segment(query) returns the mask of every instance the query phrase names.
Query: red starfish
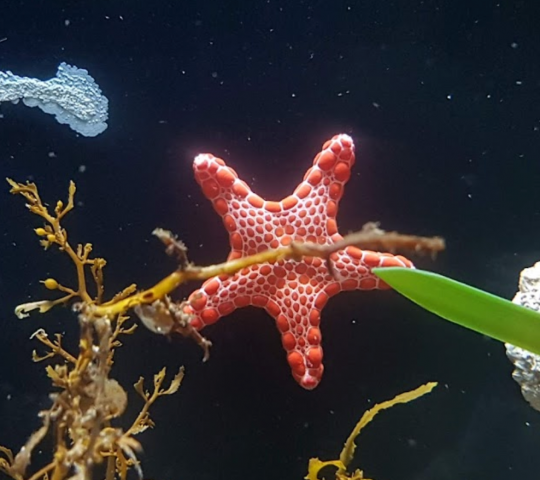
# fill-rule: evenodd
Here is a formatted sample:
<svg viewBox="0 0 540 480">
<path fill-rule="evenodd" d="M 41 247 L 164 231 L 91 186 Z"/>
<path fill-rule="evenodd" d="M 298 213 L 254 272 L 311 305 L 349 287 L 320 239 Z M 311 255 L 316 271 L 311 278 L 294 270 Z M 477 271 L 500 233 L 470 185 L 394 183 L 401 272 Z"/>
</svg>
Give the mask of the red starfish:
<svg viewBox="0 0 540 480">
<path fill-rule="evenodd" d="M 324 262 L 318 258 L 305 258 L 301 261 L 287 260 L 246 268 L 231 277 L 223 276 L 210 279 L 190 296 L 187 311 L 193 315 L 191 325 L 198 330 L 214 323 L 221 317 L 232 313 L 235 309 L 251 305 L 263 308 L 275 319 L 293 376 L 302 387 L 313 390 L 320 382 L 323 372 L 320 323 L 321 311 L 330 297 L 344 290 L 390 288 L 370 272 L 372 267 L 387 266 L 413 266 L 405 257 L 348 247 L 332 255 L 334 276 L 330 274 Z M 294 240 L 330 244 L 342 238 L 338 231 L 335 219 L 345 184 L 349 179 L 354 160 L 354 144 L 349 136 L 341 134 L 326 142 L 294 193 L 279 202 L 265 200 L 253 192 L 224 161 L 209 154 L 201 154 L 195 158 L 193 166 L 196 179 L 222 219 L 229 233 L 231 250 L 228 258 L 233 259 L 288 244 Z"/>
</svg>

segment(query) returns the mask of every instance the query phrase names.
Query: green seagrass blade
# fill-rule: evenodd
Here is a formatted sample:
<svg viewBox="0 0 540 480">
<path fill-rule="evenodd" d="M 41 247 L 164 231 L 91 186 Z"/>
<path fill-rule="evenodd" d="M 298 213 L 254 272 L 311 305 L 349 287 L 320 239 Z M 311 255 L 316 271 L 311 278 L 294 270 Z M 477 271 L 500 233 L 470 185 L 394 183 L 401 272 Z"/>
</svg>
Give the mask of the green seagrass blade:
<svg viewBox="0 0 540 480">
<path fill-rule="evenodd" d="M 437 274 L 425 271 L 398 267 L 373 268 L 373 273 L 383 280 L 401 294 L 431 312 L 445 319 L 500 341 L 505 342 L 518 346 L 536 354 L 540 354 L 540 314 L 536 312 L 497 296 Z"/>
</svg>

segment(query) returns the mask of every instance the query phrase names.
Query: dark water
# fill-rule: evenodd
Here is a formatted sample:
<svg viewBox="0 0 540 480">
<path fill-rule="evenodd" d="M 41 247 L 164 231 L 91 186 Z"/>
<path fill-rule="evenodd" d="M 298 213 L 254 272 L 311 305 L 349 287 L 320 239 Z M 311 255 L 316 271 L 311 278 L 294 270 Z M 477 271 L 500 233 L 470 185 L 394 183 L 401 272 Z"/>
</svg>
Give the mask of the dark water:
<svg viewBox="0 0 540 480">
<path fill-rule="evenodd" d="M 449 249 L 435 261 L 418 259 L 417 266 L 446 274 L 509 298 L 515 293 L 519 271 L 538 260 L 540 156 L 540 8 L 536 1 L 250 1 L 58 2 L 4 0 L 0 16 L 0 70 L 38 79 L 51 79 L 62 61 L 88 70 L 110 101 L 108 129 L 94 139 L 80 136 L 41 111 L 9 103 L 0 104 L 0 170 L 3 176 L 35 180 L 50 203 L 65 195 L 70 178 L 78 182 L 78 208 L 66 224 L 73 239 L 93 242 L 98 254 L 108 258 L 106 289 L 112 294 L 131 282 L 148 287 L 175 267 L 149 233 L 158 225 L 175 231 L 189 245 L 192 260 L 205 265 L 223 260 L 229 251 L 226 231 L 192 177 L 191 160 L 201 150 L 224 157 L 263 198 L 281 199 L 296 187 L 324 140 L 339 132 L 351 134 L 357 145 L 357 163 L 340 206 L 339 224 L 342 234 L 375 219 L 388 229 L 446 237 Z M 158 403 L 152 412 L 157 428 L 142 435 L 144 475 L 153 479 L 303 479 L 309 457 L 335 458 L 354 424 L 368 406 L 433 379 L 441 383 L 432 395 L 381 415 L 361 436 L 357 459 L 369 478 L 413 480 L 533 478 L 539 468 L 540 418 L 521 398 L 502 345 L 439 320 L 392 292 L 351 292 L 334 297 L 322 312 L 326 371 L 320 387 L 306 392 L 292 380 L 274 323 L 261 309 L 241 309 L 205 331 L 214 344 L 210 361 L 202 365 L 200 350 L 189 341 L 163 339 L 141 329 L 119 352 L 115 374 L 126 386 L 167 366 L 171 371 L 185 364 L 187 373 L 181 392 Z M 19 322 L 11 312 L 16 304 L 53 295 L 37 282 L 52 275 L 67 284 L 75 280 L 69 264 L 58 252 L 42 252 L 31 230 L 40 224 L 6 188 L 0 194 L 0 443 L 17 449 L 38 424 L 37 411 L 48 406 L 48 383 L 41 366 L 32 364 L 30 334 L 40 327 L 75 338 L 76 320 L 66 308 Z M 185 286 L 176 297 L 187 296 L 193 288 Z"/>
</svg>

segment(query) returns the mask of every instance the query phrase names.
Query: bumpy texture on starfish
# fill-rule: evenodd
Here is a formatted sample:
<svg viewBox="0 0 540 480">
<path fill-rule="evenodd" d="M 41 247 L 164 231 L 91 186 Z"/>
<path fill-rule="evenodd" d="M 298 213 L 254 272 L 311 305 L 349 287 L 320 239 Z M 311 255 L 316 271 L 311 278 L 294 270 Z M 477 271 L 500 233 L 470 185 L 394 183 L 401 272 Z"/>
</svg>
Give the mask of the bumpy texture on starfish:
<svg viewBox="0 0 540 480">
<path fill-rule="evenodd" d="M 321 311 L 330 297 L 344 290 L 390 288 L 370 272 L 372 267 L 400 266 L 412 267 L 412 263 L 404 257 L 349 247 L 332 255 L 333 277 L 322 259 L 316 258 L 305 258 L 300 261 L 287 260 L 245 268 L 232 277 L 224 276 L 208 280 L 190 296 L 186 311 L 193 315 L 191 325 L 197 329 L 202 329 L 238 308 L 250 305 L 263 308 L 275 319 L 293 376 L 302 387 L 313 390 L 320 382 L 323 372 L 320 323 Z M 353 141 L 348 135 L 340 134 L 326 142 L 302 181 L 292 194 L 279 202 L 266 201 L 252 191 L 224 161 L 210 154 L 202 154 L 196 157 L 193 165 L 195 176 L 205 195 L 210 199 L 229 233 L 231 250 L 229 260 L 288 244 L 293 241 L 306 241 L 329 245 L 342 238 L 337 229 L 336 218 L 339 201 L 355 160 Z"/>
</svg>

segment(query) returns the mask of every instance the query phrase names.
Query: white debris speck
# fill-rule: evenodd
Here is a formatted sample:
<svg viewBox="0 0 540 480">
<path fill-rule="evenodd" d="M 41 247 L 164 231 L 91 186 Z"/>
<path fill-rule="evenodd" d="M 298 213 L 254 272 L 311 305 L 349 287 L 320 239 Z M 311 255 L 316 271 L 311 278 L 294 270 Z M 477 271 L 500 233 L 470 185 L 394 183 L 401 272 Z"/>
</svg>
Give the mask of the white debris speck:
<svg viewBox="0 0 540 480">
<path fill-rule="evenodd" d="M 513 42 L 510 44 L 511 48 L 516 49 L 519 47 L 519 44 L 515 42 Z"/>
<path fill-rule="evenodd" d="M 72 22 L 68 19 L 65 19 L 67 20 L 64 20 L 64 24 L 67 28 L 70 24 Z"/>
<path fill-rule="evenodd" d="M 80 165 L 78 169 L 78 172 L 81 173 L 85 173 L 87 168 L 86 165 Z"/>
<path fill-rule="evenodd" d="M 18 76 L 9 71 L 0 73 L 0 102 L 10 101 L 17 104 L 21 99 L 25 105 L 31 107 L 38 107 L 46 113 L 54 115 L 59 123 L 69 125 L 71 129 L 84 136 L 92 137 L 101 133 L 107 128 L 108 110 L 108 100 L 102 93 L 98 85 L 86 70 L 75 67 L 62 62 L 59 66 L 55 77 L 44 81 L 38 79 Z"/>
<path fill-rule="evenodd" d="M 56 158 L 57 156 L 55 152 L 51 151 L 52 152 L 48 152 L 48 157 L 51 158 Z"/>
<path fill-rule="evenodd" d="M 453 95 L 451 94 L 450 94 L 445 97 L 449 100 L 452 100 L 453 99 Z"/>
</svg>

